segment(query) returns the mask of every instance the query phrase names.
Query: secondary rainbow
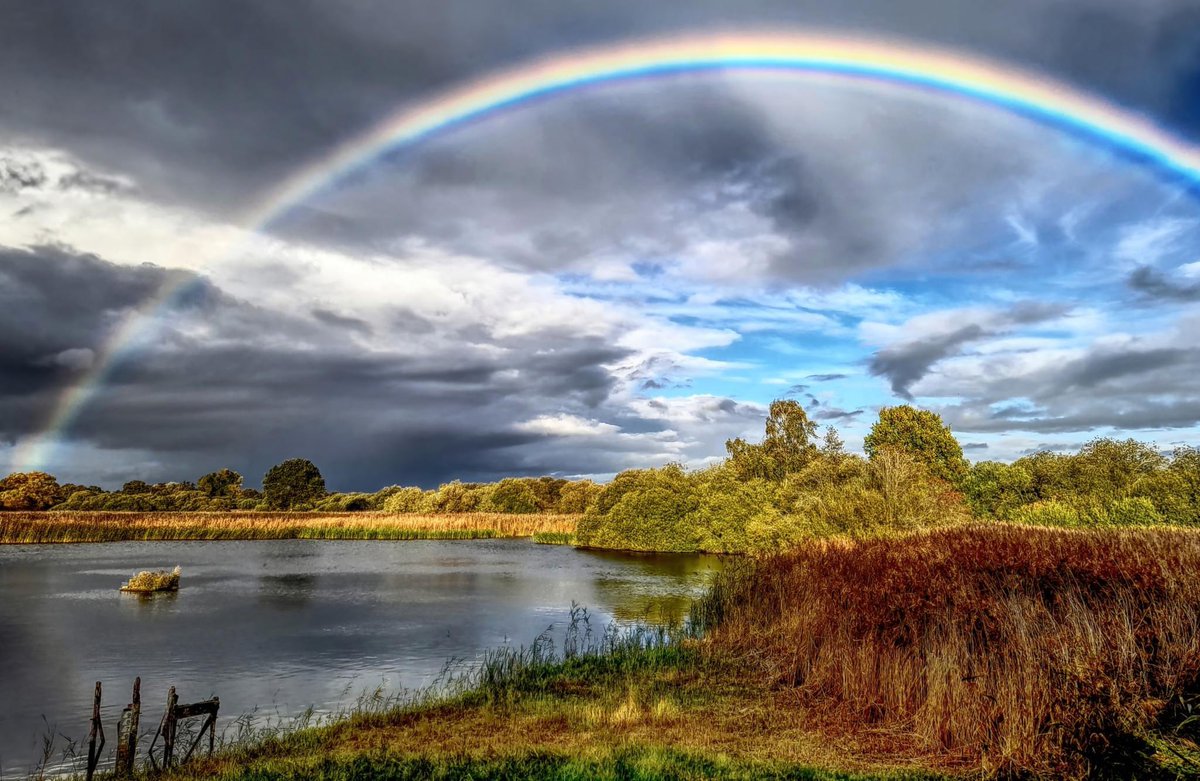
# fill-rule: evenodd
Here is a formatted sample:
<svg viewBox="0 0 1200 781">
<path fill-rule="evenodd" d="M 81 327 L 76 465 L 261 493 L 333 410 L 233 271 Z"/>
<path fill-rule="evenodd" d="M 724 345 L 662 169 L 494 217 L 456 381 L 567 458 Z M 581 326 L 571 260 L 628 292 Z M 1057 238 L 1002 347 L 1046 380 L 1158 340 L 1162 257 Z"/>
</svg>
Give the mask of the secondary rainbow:
<svg viewBox="0 0 1200 781">
<path fill-rule="evenodd" d="M 294 208 L 395 148 L 409 146 L 469 122 L 562 93 L 615 82 L 714 71 L 752 71 L 832 75 L 940 93 L 1001 108 L 1074 135 L 1148 167 L 1191 192 L 1200 192 L 1200 150 L 1133 112 L 1071 86 L 1034 73 L 959 52 L 884 39 L 805 33 L 734 33 L 652 39 L 564 53 L 487 76 L 404 107 L 305 166 L 266 194 L 240 222 L 249 233 L 263 230 Z M 61 396 L 41 435 L 22 442 L 14 459 L 17 470 L 37 469 L 47 463 L 52 447 L 102 385 L 115 363 L 134 346 L 156 316 L 182 289 L 168 285 L 116 328 L 91 369 Z"/>
</svg>

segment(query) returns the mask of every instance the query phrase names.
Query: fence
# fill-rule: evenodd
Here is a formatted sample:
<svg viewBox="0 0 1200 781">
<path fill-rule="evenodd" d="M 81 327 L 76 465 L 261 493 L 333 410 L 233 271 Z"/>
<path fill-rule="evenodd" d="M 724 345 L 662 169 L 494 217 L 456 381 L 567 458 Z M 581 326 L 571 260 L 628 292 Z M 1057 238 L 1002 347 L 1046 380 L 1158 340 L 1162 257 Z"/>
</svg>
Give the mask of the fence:
<svg viewBox="0 0 1200 781">
<path fill-rule="evenodd" d="M 160 772 L 176 764 L 188 761 L 207 733 L 209 755 L 213 752 L 215 745 L 215 731 L 220 702 L 218 697 L 190 704 L 179 704 L 175 686 L 170 686 L 163 715 L 147 750 L 148 765 L 155 772 Z M 141 715 L 140 676 L 134 682 L 131 701 L 122 711 L 117 727 L 116 761 L 114 771 L 118 778 L 128 778 L 134 774 L 137 756 L 137 745 Z M 86 779 L 92 781 L 106 741 L 101 716 L 102 682 L 97 681 L 95 688 L 88 748 Z M 180 722 L 199 718 L 204 719 L 181 758 L 177 759 Z M 160 738 L 162 742 L 161 755 L 157 760 L 153 752 Z"/>
</svg>

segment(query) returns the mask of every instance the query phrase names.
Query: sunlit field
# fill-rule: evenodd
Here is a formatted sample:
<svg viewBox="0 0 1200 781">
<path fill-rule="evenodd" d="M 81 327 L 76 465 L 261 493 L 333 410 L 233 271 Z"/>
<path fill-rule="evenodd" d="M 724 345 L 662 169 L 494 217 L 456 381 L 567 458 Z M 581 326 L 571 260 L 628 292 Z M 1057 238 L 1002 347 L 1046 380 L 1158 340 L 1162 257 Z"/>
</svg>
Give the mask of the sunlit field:
<svg viewBox="0 0 1200 781">
<path fill-rule="evenodd" d="M 149 513 L 127 512 L 19 512 L 0 515 L 0 544 L 22 544 L 173 540 L 256 540 L 281 539 L 378 540 L 469 539 L 529 537 L 542 533 L 569 534 L 575 531 L 578 515 L 481 513 L 466 513 L 437 515 L 370 513 L 317 513 L 209 512 Z"/>
</svg>

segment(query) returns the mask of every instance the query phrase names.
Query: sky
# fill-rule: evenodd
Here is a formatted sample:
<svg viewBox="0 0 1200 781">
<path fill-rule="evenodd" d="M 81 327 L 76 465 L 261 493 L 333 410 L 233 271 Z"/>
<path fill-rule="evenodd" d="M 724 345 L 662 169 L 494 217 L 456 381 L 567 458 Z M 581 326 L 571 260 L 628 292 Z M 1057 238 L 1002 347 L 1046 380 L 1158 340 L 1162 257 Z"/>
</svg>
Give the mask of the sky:
<svg viewBox="0 0 1200 781">
<path fill-rule="evenodd" d="M 1165 449 L 1200 444 L 1200 196 L 1127 157 L 992 106 L 891 84 L 821 77 L 724 71 L 625 81 L 561 94 L 488 116 L 383 156 L 260 227 L 245 221 L 267 192 L 394 112 L 481 77 L 546 57 L 643 38 L 746 30 L 871 36 L 952 49 L 1039 73 L 1136 113 L 1185 142 L 1200 144 L 1200 7 L 1192 0 L 1010 0 L 986 4 L 925 0 L 652 3 L 613 0 L 247 2 L 45 1 L 0 7 L 0 473 L 44 468 L 64 480 L 115 487 L 127 480 L 186 480 L 229 466 L 255 484 L 269 466 L 291 456 L 313 459 L 338 491 L 532 474 L 596 477 L 676 461 L 696 468 L 721 457 L 728 437 L 759 437 L 767 403 L 792 397 L 857 451 L 881 407 L 908 402 L 941 413 L 973 460 L 1010 460 L 1041 449 L 1070 450 L 1097 436 L 1137 437 Z M 99 376 L 80 404 L 61 414 L 74 389 Z M 147 317 L 142 313 L 167 290 L 181 291 Z"/>
</svg>

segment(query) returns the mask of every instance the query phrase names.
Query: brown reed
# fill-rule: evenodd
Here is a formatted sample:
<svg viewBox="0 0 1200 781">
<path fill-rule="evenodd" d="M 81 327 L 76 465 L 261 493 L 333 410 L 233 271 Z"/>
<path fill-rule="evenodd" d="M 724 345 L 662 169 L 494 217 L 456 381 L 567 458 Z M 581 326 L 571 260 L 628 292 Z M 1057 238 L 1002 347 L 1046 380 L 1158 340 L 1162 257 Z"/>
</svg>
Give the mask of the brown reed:
<svg viewBox="0 0 1200 781">
<path fill-rule="evenodd" d="M 66 543 L 147 540 L 377 539 L 381 540 L 462 539 L 529 537 L 542 532 L 574 533 L 578 515 L 474 513 L 435 515 L 368 513 L 166 512 L 0 512 L 0 544 Z"/>
<path fill-rule="evenodd" d="M 701 609 L 715 625 L 713 644 L 748 659 L 768 679 L 795 692 L 800 703 L 831 729 L 887 731 L 949 760 L 1008 775 L 1080 776 L 1136 765 L 1135 756 L 1175 704 L 1195 701 L 1200 685 L 1200 532 L 1178 529 L 1074 531 L 995 524 L 929 531 L 882 539 L 815 541 L 725 577 Z"/>
</svg>

